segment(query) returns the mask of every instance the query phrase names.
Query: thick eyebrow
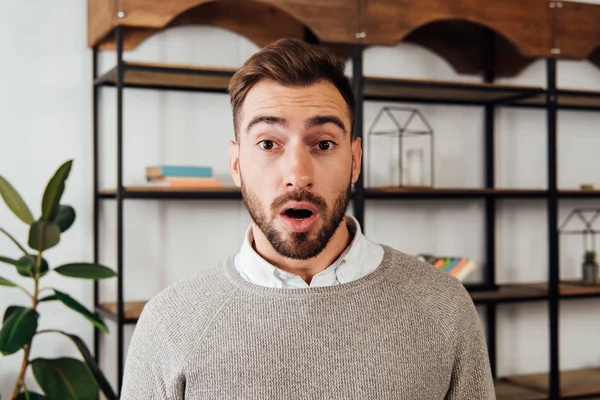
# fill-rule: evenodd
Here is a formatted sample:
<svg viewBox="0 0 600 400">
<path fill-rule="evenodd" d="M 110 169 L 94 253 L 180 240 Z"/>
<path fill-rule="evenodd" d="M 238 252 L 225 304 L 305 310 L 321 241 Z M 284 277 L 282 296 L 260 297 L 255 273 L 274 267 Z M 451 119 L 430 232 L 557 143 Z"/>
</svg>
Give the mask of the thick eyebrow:
<svg viewBox="0 0 600 400">
<path fill-rule="evenodd" d="M 339 127 L 343 134 L 348 134 L 341 119 L 333 115 L 317 115 L 306 120 L 305 124 L 305 128 L 308 129 L 332 123 Z M 284 118 L 266 115 L 256 116 L 251 120 L 246 128 L 246 135 L 250 132 L 251 128 L 260 123 L 266 123 L 270 125 L 277 125 L 285 127 L 289 124 Z"/>
<path fill-rule="evenodd" d="M 270 125 L 278 125 L 283 127 L 287 126 L 287 121 L 284 119 L 279 117 L 264 115 L 260 116 L 255 116 L 249 123 L 246 129 L 246 134 L 248 134 L 252 127 L 260 123 L 266 123 Z"/>
<path fill-rule="evenodd" d="M 348 133 L 341 119 L 333 115 L 318 115 L 308 119 L 305 124 L 306 130 L 311 128 L 321 126 L 330 123 L 332 123 L 339 127 L 344 135 Z"/>
</svg>

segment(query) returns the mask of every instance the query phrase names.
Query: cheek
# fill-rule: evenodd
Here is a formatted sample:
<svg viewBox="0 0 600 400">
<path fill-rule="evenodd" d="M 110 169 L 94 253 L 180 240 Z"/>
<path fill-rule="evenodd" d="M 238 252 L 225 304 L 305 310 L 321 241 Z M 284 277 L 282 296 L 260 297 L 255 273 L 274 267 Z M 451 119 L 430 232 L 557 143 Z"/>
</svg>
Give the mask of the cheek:
<svg viewBox="0 0 600 400">
<path fill-rule="evenodd" d="M 260 157 L 255 157 L 249 152 L 244 153 L 240 152 L 240 172 L 244 185 L 249 189 L 253 191 L 262 198 L 262 192 L 267 190 L 271 182 L 273 182 L 278 170 L 271 165 L 265 164 L 264 160 Z"/>
</svg>

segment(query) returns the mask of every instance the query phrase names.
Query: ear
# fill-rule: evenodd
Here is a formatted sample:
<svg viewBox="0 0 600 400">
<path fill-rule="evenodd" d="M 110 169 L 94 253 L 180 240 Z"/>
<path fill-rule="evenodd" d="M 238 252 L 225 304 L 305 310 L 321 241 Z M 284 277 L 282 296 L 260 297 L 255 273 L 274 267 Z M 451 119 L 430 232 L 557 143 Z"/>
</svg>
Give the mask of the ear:
<svg viewBox="0 0 600 400">
<path fill-rule="evenodd" d="M 239 145 L 233 141 L 229 141 L 229 156 L 230 172 L 233 179 L 235 183 L 238 187 L 241 187 L 241 181 L 239 165 Z"/>
<path fill-rule="evenodd" d="M 361 143 L 361 138 L 355 138 L 352 143 L 352 181 L 353 185 L 357 181 L 361 171 L 362 150 Z"/>
</svg>

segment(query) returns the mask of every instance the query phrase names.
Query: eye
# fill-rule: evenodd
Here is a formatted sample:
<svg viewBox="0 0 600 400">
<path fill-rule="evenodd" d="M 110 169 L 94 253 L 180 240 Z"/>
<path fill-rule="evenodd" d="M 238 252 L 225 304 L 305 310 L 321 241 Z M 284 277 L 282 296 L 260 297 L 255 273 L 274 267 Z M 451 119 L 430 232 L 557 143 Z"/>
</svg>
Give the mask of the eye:
<svg viewBox="0 0 600 400">
<path fill-rule="evenodd" d="M 264 140 L 258 143 L 258 145 L 264 150 L 271 150 L 275 147 L 275 143 L 273 141 L 269 140 Z"/>
<path fill-rule="evenodd" d="M 335 145 L 335 143 L 331 141 L 327 140 L 323 141 L 320 141 L 317 145 L 320 151 L 327 151 L 333 149 L 333 148 Z"/>
</svg>

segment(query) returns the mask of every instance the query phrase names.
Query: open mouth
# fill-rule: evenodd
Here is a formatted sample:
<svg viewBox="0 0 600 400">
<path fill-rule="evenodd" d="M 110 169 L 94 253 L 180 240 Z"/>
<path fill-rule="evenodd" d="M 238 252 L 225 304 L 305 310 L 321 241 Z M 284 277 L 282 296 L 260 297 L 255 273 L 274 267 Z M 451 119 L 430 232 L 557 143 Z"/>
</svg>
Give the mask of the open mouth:
<svg viewBox="0 0 600 400">
<path fill-rule="evenodd" d="M 302 209 L 290 208 L 291 209 L 287 209 L 284 213 L 287 217 L 292 218 L 298 220 L 304 220 L 311 217 L 314 213 L 310 210 L 306 209 Z"/>
</svg>

